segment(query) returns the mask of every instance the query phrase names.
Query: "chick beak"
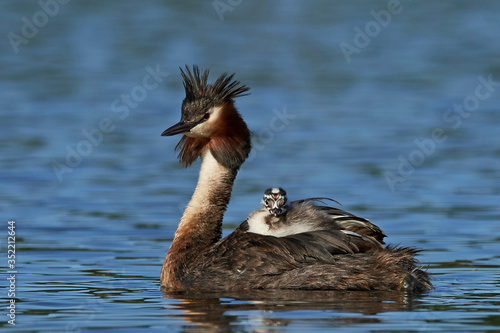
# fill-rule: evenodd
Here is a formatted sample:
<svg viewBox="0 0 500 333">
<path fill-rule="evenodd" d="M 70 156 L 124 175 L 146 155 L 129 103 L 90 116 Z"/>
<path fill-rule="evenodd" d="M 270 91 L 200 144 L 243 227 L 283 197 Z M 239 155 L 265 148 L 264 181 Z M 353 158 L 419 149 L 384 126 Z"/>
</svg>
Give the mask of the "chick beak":
<svg viewBox="0 0 500 333">
<path fill-rule="evenodd" d="M 270 210 L 271 214 L 274 214 L 272 215 L 277 216 L 281 214 L 283 210 L 283 204 L 279 200 L 274 202 L 271 209 Z"/>
</svg>

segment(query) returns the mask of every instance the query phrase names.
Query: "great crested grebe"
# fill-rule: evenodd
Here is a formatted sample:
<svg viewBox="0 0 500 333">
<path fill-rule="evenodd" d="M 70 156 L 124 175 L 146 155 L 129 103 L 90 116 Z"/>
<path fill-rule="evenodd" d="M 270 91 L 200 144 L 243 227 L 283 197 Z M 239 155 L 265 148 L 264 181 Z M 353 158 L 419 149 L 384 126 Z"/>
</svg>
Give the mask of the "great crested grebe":
<svg viewBox="0 0 500 333">
<path fill-rule="evenodd" d="M 234 99 L 247 94 L 249 88 L 234 80 L 233 75 L 222 74 L 213 84 L 208 84 L 208 70 L 201 72 L 197 66 L 193 66 L 192 72 L 188 66 L 181 70 L 186 96 L 182 104 L 181 121 L 164 131 L 161 136 L 183 135 L 176 147 L 181 165 L 188 167 L 200 156 L 201 164 L 198 182 L 193 195 L 185 210 L 165 259 L 161 273 L 161 285 L 168 290 L 286 289 L 386 290 L 402 289 L 420 291 L 432 289 L 427 273 L 416 267 L 415 250 L 410 248 L 383 246 L 382 239 L 385 235 L 380 229 L 367 221 L 333 208 L 319 205 L 317 209 L 304 209 L 304 216 L 297 210 L 294 224 L 315 225 L 321 224 L 310 219 L 318 219 L 330 224 L 333 217 L 338 223 L 337 227 L 321 230 L 312 230 L 276 237 L 248 231 L 248 221 L 243 222 L 239 228 L 221 240 L 223 215 L 230 199 L 233 183 L 239 169 L 251 150 L 250 133 L 246 124 L 234 106 Z"/>
<path fill-rule="evenodd" d="M 246 231 L 268 236 L 283 237 L 300 233 L 324 230 L 332 230 L 341 231 L 351 237 L 361 238 L 369 243 L 375 242 L 375 246 L 385 244 L 383 240 L 386 236 L 381 229 L 367 220 L 356 216 L 343 210 L 319 204 L 329 200 L 338 204 L 338 202 L 332 199 L 321 197 L 298 200 L 287 204 L 288 200 L 286 192 L 283 188 L 270 188 L 265 191 L 264 196 L 261 202 L 263 207 L 249 214 L 248 219 L 239 227 Z"/>
</svg>

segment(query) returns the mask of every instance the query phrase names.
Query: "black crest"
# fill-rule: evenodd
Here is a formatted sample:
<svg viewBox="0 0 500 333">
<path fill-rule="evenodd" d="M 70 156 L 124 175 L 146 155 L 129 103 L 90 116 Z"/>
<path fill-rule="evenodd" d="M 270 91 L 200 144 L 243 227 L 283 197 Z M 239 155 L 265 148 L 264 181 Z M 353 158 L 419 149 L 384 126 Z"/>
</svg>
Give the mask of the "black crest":
<svg viewBox="0 0 500 333">
<path fill-rule="evenodd" d="M 205 99 L 212 105 L 219 105 L 238 97 L 249 95 L 246 93 L 250 88 L 233 79 L 234 73 L 230 75 L 223 73 L 213 84 L 208 84 L 209 69 L 205 69 L 201 74 L 199 67 L 197 65 L 193 65 L 193 70 L 191 71 L 187 64 L 184 70 L 180 67 L 181 74 L 183 78 L 186 96 L 184 102 L 189 102 L 201 99 Z"/>
</svg>

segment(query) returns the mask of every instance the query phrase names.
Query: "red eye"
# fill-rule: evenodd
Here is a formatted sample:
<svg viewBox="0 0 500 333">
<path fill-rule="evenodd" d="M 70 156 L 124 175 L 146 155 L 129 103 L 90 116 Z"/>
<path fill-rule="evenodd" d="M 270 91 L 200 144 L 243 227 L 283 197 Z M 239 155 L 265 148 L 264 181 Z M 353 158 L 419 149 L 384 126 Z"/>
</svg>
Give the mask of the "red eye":
<svg viewBox="0 0 500 333">
<path fill-rule="evenodd" d="M 203 117 L 204 120 L 208 120 L 210 118 L 210 114 L 209 113 L 205 113 Z"/>
</svg>

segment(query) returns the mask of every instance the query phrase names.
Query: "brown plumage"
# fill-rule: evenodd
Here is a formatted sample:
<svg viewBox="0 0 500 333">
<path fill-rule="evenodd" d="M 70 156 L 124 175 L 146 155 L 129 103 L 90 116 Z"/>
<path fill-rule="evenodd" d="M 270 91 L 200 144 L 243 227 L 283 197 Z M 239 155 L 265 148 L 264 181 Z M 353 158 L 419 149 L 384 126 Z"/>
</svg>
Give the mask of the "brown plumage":
<svg viewBox="0 0 500 333">
<path fill-rule="evenodd" d="M 295 211 L 294 223 L 315 223 L 326 216 L 335 216 L 339 227 L 304 232 L 278 237 L 249 232 L 248 220 L 225 238 L 220 241 L 223 215 L 230 199 L 233 183 L 239 168 L 250 152 L 250 132 L 234 105 L 234 98 L 241 96 L 250 89 L 233 80 L 233 75 L 222 74 L 213 84 L 208 84 L 208 70 L 201 73 L 195 65 L 192 71 L 186 66 L 182 73 L 186 95 L 182 105 L 181 121 L 163 132 L 162 136 L 183 135 L 177 147 L 181 164 L 188 166 L 200 156 L 202 162 L 197 187 L 182 217 L 162 268 L 161 283 L 167 290 L 290 289 L 373 290 L 388 290 L 403 289 L 420 291 L 432 288 L 427 273 L 417 268 L 415 258 L 416 250 L 409 248 L 384 247 L 382 239 L 386 236 L 378 227 L 368 221 L 336 208 L 314 204 L 308 199 L 298 203 L 305 209 Z M 310 209 L 311 205 L 315 205 L 314 215 Z"/>
<path fill-rule="evenodd" d="M 364 238 L 369 237 L 368 241 L 375 240 L 377 244 L 385 244 L 383 240 L 386 236 L 381 229 L 364 218 L 358 217 L 344 210 L 325 205 L 327 201 L 333 202 L 339 204 L 337 201 L 327 198 L 311 198 L 288 202 L 286 191 L 281 188 L 270 188 L 265 191 L 264 196 L 261 202 L 263 207 L 251 213 L 246 221 L 247 231 L 260 234 L 278 237 L 282 237 L 299 233 L 324 230 L 341 230 L 345 233 L 355 237 L 359 237 Z"/>
</svg>

